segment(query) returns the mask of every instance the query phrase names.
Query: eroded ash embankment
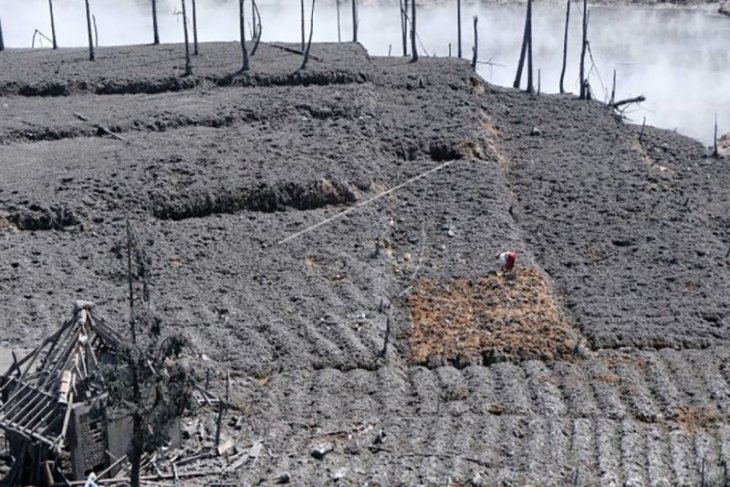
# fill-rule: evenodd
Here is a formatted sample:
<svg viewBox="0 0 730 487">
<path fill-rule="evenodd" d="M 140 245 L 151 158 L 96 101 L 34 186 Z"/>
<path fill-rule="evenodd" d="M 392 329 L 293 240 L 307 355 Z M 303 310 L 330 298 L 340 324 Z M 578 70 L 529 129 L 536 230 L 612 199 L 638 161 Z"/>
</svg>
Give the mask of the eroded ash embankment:
<svg viewBox="0 0 730 487">
<path fill-rule="evenodd" d="M 465 62 L 427 58 L 414 65 L 398 58 L 371 58 L 357 45 L 316 45 L 309 69 L 296 73 L 300 57 L 266 45 L 253 60 L 253 75 L 237 75 L 237 45 L 204 44 L 193 78 L 183 78 L 179 46 L 101 49 L 96 64 L 83 61 L 83 52 L 6 51 L 0 82 L 0 172 L 0 313 L 7 323 L 2 338 L 12 346 L 30 346 L 56 326 L 76 298 L 91 299 L 110 320 L 123 323 L 127 304 L 121 246 L 128 218 L 147 245 L 154 262 L 152 301 L 174 327 L 193 337 L 200 368 L 233 369 L 239 428 L 226 432 L 245 444 L 261 439 L 270 452 L 239 473 L 247 481 L 272 478 L 287 470 L 298 483 L 444 484 L 448 481 L 565 484 L 579 478 L 581 484 L 697 484 L 704 478 L 721 480 L 730 451 L 728 358 L 726 161 L 707 158 L 700 144 L 670 132 L 626 125 L 600 104 L 563 96 L 535 96 L 486 86 Z M 520 269 L 512 279 L 493 275 L 494 253 L 509 248 L 518 251 Z M 321 461 L 308 457 L 309 445 L 326 440 L 336 448 Z M 351 213 L 287 240 L 348 208 Z"/>
</svg>

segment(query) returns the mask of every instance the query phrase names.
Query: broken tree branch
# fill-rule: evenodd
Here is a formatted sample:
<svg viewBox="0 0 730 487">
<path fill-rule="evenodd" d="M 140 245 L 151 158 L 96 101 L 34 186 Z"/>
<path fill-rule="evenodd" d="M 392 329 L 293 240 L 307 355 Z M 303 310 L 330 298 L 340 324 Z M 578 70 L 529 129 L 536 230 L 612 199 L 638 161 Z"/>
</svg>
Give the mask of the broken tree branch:
<svg viewBox="0 0 730 487">
<path fill-rule="evenodd" d="M 646 99 L 642 94 L 641 96 L 620 100 L 610 104 L 609 106 L 614 109 L 618 109 L 622 106 L 627 105 L 633 103 L 640 103 L 646 101 Z"/>
</svg>

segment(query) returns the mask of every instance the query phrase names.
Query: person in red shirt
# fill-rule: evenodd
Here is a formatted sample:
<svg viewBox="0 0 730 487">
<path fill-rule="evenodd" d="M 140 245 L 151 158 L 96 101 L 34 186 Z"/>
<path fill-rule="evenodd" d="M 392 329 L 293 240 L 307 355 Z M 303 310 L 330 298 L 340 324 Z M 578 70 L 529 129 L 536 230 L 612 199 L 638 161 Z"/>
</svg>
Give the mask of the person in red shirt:
<svg viewBox="0 0 730 487">
<path fill-rule="evenodd" d="M 508 273 L 513 270 L 516 259 L 516 253 L 513 251 L 507 251 L 496 255 L 496 259 L 500 267 L 500 271 L 503 273 Z"/>
</svg>

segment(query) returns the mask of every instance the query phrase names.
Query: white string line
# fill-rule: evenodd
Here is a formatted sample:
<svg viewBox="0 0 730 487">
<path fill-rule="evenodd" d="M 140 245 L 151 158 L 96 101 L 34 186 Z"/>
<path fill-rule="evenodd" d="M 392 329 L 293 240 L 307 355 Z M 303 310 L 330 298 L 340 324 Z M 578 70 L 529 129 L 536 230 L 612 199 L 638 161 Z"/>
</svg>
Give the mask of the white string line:
<svg viewBox="0 0 730 487">
<path fill-rule="evenodd" d="M 277 245 L 281 245 L 287 242 L 327 224 L 352 212 L 404 187 L 418 180 L 428 176 L 464 159 L 448 161 L 438 166 L 417 175 L 396 186 L 359 203 L 336 214 L 322 221 L 293 234 L 277 242 Z"/>
</svg>

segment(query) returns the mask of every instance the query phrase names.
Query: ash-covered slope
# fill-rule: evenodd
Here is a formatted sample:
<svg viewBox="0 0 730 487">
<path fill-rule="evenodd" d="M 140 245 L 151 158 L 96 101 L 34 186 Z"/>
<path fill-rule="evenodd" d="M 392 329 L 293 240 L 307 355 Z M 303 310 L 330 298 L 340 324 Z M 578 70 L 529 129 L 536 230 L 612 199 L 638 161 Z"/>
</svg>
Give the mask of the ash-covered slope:
<svg viewBox="0 0 730 487">
<path fill-rule="evenodd" d="M 708 159 L 700 145 L 674 133 L 625 125 L 600 104 L 556 96 L 535 96 L 486 86 L 463 61 L 426 58 L 413 65 L 400 58 L 371 58 L 357 45 L 315 45 L 309 69 L 297 72 L 301 57 L 267 46 L 253 60 L 251 75 L 236 74 L 237 44 L 204 45 L 193 78 L 180 78 L 180 46 L 101 49 L 93 66 L 77 52 L 4 51 L 0 104 L 0 311 L 5 323 L 1 338 L 13 347 L 30 346 L 56 326 L 76 298 L 92 299 L 109 320 L 123 322 L 126 316 L 125 221 L 129 219 L 153 259 L 152 304 L 177 328 L 191 337 L 202 368 L 234 370 L 234 400 L 240 429 L 225 431 L 243 445 L 262 440 L 266 452 L 234 476 L 247 483 L 266 483 L 287 470 L 295 484 L 447 485 L 450 480 L 481 485 L 505 484 L 588 485 L 698 485 L 702 479 L 721 483 L 730 452 L 727 302 L 727 162 Z M 505 280 L 494 275 L 494 254 L 509 247 L 518 252 L 518 276 Z M 324 441 L 332 441 L 336 449 L 320 461 L 309 456 L 309 448 Z M 39 76 L 60 60 L 58 74 Z"/>
</svg>

